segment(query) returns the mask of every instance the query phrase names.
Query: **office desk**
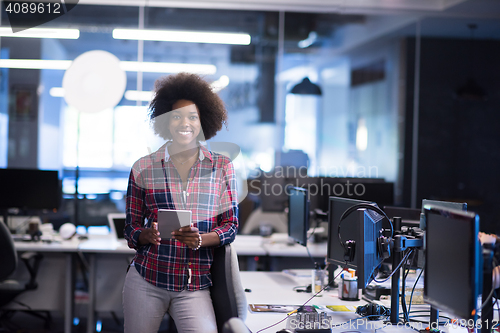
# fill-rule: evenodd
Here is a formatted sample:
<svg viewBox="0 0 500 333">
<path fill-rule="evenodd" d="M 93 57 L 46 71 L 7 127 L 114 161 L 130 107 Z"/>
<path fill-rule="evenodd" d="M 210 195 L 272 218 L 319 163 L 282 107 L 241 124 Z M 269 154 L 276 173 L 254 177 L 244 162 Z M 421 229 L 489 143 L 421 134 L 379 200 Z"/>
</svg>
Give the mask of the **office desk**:
<svg viewBox="0 0 500 333">
<path fill-rule="evenodd" d="M 310 278 L 299 278 L 280 272 L 240 272 L 243 288 L 247 288 L 252 291 L 246 294 L 248 304 L 270 304 L 293 305 L 302 305 L 314 294 L 294 291 L 294 287 L 310 284 Z M 254 333 L 287 317 L 285 313 L 253 313 L 249 311 L 246 322 L 245 322 L 249 329 Z M 307 304 L 312 305 L 346 305 L 346 303 L 338 299 L 336 291 L 322 292 L 323 296 L 317 297 Z M 359 316 L 352 312 L 339 313 L 338 319 L 345 321 L 359 317 Z M 275 332 L 282 328 L 286 328 L 286 321 L 283 322 L 265 332 Z M 348 302 L 347 305 L 356 306 L 366 304 L 363 300 L 355 302 Z"/>
<path fill-rule="evenodd" d="M 243 288 L 247 288 L 251 290 L 246 296 L 248 304 L 302 305 L 314 294 L 308 293 L 299 293 L 293 290 L 294 287 L 304 285 L 310 282 L 311 277 L 298 277 L 280 272 L 240 272 Z M 391 326 L 380 321 L 369 322 L 371 326 L 367 326 L 358 321 L 361 317 L 354 312 L 332 312 L 326 310 L 332 317 L 334 324 L 344 324 L 344 326 L 334 327 L 331 332 L 374 332 L 377 327 L 376 333 L 403 332 L 416 332 L 412 329 L 403 327 Z M 253 313 L 249 311 L 245 323 L 250 330 L 255 333 L 288 317 L 283 313 Z M 321 306 L 332 305 L 345 305 L 353 309 L 358 306 L 366 304 L 364 300 L 356 301 L 347 301 L 339 300 L 336 288 L 335 290 L 322 292 L 320 297 L 316 297 L 309 302 L 308 305 L 317 305 Z M 286 319 L 284 321 L 264 331 L 266 332 L 276 332 L 286 327 Z M 427 311 L 430 307 L 427 305 L 413 305 L 412 310 L 423 310 Z M 464 328 L 454 328 L 450 327 L 448 332 L 456 332 L 465 333 L 468 331 Z"/>
<path fill-rule="evenodd" d="M 136 251 L 129 248 L 124 241 L 115 241 L 106 237 L 100 237 L 81 242 L 78 249 L 89 256 L 89 296 L 87 314 L 87 333 L 95 332 L 95 312 L 107 312 L 122 313 L 122 291 L 126 274 L 126 270 Z"/>
<path fill-rule="evenodd" d="M 253 235 L 236 235 L 235 240 L 233 243 L 233 247 L 238 255 L 240 265 L 240 269 L 248 270 L 253 271 L 257 270 L 257 262 L 256 257 L 267 257 L 267 252 L 262 245 L 265 239 L 261 236 Z"/>
<path fill-rule="evenodd" d="M 275 243 L 266 243 L 262 245 L 268 254 L 270 262 L 269 269 L 271 271 L 280 271 L 289 268 L 307 268 L 314 269 L 314 262 L 324 263 L 327 252 L 327 243 L 308 243 L 307 248 L 296 243 L 292 244 L 280 242 Z M 309 256 L 307 251 L 308 249 L 312 259 Z"/>
<path fill-rule="evenodd" d="M 266 270 L 277 271 L 288 268 L 314 268 L 314 265 L 309 258 L 308 249 L 312 257 L 317 261 L 322 263 L 327 254 L 327 243 L 308 243 L 307 248 L 296 243 L 288 243 L 288 234 L 274 234 L 269 237 L 265 237 L 254 235 L 237 235 L 233 244 L 241 263 L 241 258 L 244 257 L 244 263 L 247 270 L 251 271 L 256 270 L 256 263 L 254 259 L 255 256 L 265 257 L 269 262 L 265 268 Z"/>
<path fill-rule="evenodd" d="M 16 241 L 15 245 L 17 252 L 26 252 L 30 251 L 44 253 L 44 258 L 40 265 L 37 278 L 38 286 L 36 290 L 28 291 L 18 296 L 16 300 L 29 306 L 32 310 L 53 311 L 64 311 L 64 333 L 70 333 L 72 328 L 74 295 L 73 256 L 78 250 L 79 240 L 75 240 L 49 243 L 43 242 L 28 242 Z M 27 277 L 28 272 L 22 263 L 19 263 L 17 269 L 12 278 L 20 278 Z M 6 309 L 26 310 L 26 308 L 15 303 L 10 303 Z M 60 294 L 61 281 L 64 281 L 64 293 Z"/>
</svg>

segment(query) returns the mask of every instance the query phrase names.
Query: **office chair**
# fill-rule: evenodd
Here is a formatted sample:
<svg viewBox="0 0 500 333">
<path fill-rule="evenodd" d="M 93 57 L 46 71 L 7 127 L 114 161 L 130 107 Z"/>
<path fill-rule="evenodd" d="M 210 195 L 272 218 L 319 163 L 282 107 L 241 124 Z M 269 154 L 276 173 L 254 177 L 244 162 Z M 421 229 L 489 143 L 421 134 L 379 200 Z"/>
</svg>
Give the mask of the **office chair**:
<svg viewBox="0 0 500 333">
<path fill-rule="evenodd" d="M 247 312 L 247 302 L 243 287 L 242 288 L 239 272 L 239 267 L 236 252 L 230 243 L 221 247 L 215 248 L 213 261 L 211 269 L 212 282 L 211 293 L 212 301 L 217 322 L 218 332 L 223 332 L 223 326 L 230 318 L 235 317 L 245 320 Z"/>
<path fill-rule="evenodd" d="M 222 333 L 251 333 L 251 332 L 241 319 L 233 317 L 224 324 Z"/>
<path fill-rule="evenodd" d="M 16 270 L 18 259 L 17 253 L 15 249 L 13 240 L 7 226 L 2 222 L 0 222 L 0 305 L 0 309 L 15 299 L 20 294 L 26 291 L 36 289 L 37 285 L 36 278 L 40 262 L 43 257 L 40 253 L 26 252 L 21 255 L 21 259 L 27 267 L 30 277 L 29 281 L 6 280 Z M 1 330 L 2 324 L 14 311 L 6 311 L 0 315 L 0 332 Z"/>
<path fill-rule="evenodd" d="M 268 225 L 272 227 L 273 232 L 284 233 L 288 233 L 288 227 L 286 214 L 282 212 L 263 212 L 261 206 L 252 212 L 247 219 L 243 228 L 241 234 L 245 235 L 254 234 L 259 234 L 259 229 L 261 225 Z"/>
</svg>

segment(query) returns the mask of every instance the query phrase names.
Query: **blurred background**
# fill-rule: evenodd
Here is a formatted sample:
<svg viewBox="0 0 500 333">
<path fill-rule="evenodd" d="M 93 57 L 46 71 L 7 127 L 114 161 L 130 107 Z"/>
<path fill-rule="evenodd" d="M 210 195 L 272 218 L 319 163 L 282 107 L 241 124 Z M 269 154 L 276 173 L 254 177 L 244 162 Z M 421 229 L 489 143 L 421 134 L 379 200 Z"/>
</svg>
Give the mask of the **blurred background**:
<svg viewBox="0 0 500 333">
<path fill-rule="evenodd" d="M 491 0 L 361 1 L 271 1 L 145 1 L 83 0 L 69 12 L 38 28 L 78 29 L 77 39 L 0 37 L 0 168 L 23 168 L 59 171 L 63 194 L 61 206 L 57 212 L 46 212 L 43 218 L 56 224 L 70 221 L 85 226 L 107 224 L 106 214 L 124 211 L 127 181 L 131 166 L 137 159 L 158 147 L 158 140 L 152 135 L 146 120 L 149 100 L 156 78 L 179 71 L 199 72 L 202 64 L 204 78 L 212 82 L 225 103 L 229 114 L 228 126 L 210 141 L 235 143 L 240 149 L 236 167 L 241 171 L 239 187 L 248 189 L 249 195 L 241 202 L 240 217 L 242 228 L 252 212 L 269 204 L 277 195 L 262 196 L 262 182 L 251 183 L 267 174 L 279 179 L 313 178 L 316 184 L 336 178 L 367 184 L 378 181 L 391 184 L 388 191 L 377 190 L 367 199 L 397 206 L 419 208 L 423 199 L 465 202 L 482 217 L 481 228 L 488 232 L 500 232 L 498 224 L 500 197 L 500 111 L 500 2 Z M 71 60 L 92 49 L 112 52 L 121 62 L 154 63 L 146 69 L 140 66 L 126 71 L 126 92 L 117 107 L 94 113 L 82 113 L 65 103 L 62 83 L 65 70 L 56 61 Z M 142 40 L 130 32 L 124 40 L 115 29 L 160 30 L 237 33 L 249 35 L 249 41 L 238 44 L 178 41 Z M 276 174 L 288 165 L 308 171 L 298 176 Z M 34 65 L 13 66 L 7 59 L 44 60 Z M 1 26 L 9 29 L 9 20 L 3 11 Z"/>
</svg>

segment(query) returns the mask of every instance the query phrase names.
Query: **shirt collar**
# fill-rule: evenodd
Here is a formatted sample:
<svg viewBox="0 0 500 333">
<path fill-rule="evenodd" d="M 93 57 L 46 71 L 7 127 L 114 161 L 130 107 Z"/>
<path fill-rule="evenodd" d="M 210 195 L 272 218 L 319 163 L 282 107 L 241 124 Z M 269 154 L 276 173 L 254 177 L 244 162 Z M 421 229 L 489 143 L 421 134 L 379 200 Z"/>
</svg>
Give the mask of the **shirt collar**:
<svg viewBox="0 0 500 333">
<path fill-rule="evenodd" d="M 172 144 L 172 141 L 167 141 L 167 143 L 162 146 L 155 154 L 156 154 L 156 160 L 159 161 L 161 160 L 161 153 L 164 152 L 164 158 L 166 162 L 170 159 L 170 155 L 168 151 L 168 147 Z M 205 158 L 213 164 L 212 154 L 211 153 L 204 145 L 200 144 L 199 145 L 199 158 L 200 162 L 204 160 Z"/>
</svg>

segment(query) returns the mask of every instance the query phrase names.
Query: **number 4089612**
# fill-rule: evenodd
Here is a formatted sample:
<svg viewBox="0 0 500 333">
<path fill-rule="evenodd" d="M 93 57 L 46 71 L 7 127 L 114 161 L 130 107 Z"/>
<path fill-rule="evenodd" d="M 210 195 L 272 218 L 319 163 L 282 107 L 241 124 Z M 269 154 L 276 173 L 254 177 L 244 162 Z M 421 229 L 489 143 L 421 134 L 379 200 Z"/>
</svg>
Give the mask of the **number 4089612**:
<svg viewBox="0 0 500 333">
<path fill-rule="evenodd" d="M 9 2 L 5 9 L 7 13 L 12 14 L 12 13 L 17 14 L 61 14 L 61 3 L 45 3 L 23 2 Z"/>
</svg>

